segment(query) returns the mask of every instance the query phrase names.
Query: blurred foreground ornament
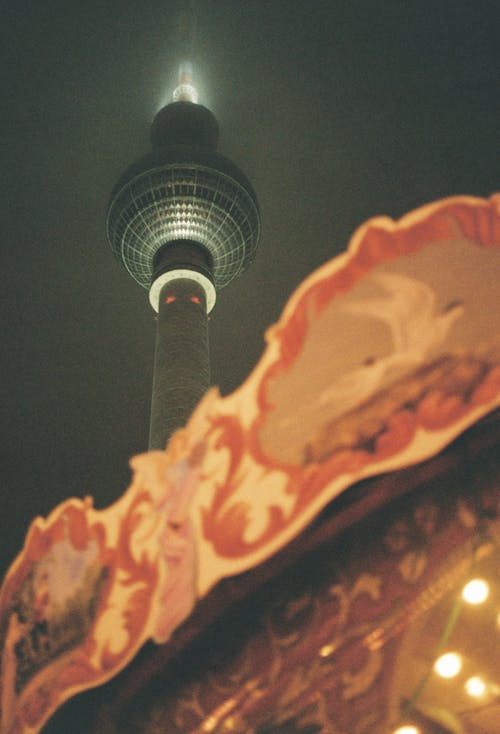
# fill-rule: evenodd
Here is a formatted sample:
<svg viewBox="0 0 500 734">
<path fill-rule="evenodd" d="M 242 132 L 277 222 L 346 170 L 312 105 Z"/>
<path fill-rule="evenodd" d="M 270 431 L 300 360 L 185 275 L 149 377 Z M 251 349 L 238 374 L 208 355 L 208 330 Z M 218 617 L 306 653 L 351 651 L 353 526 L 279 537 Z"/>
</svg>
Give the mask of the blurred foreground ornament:
<svg viewBox="0 0 500 734">
<path fill-rule="evenodd" d="M 407 467 L 432 456 L 500 403 L 500 314 L 497 303 L 500 254 L 500 194 L 488 200 L 460 196 L 425 206 L 395 222 L 384 217 L 371 220 L 356 232 L 346 252 L 312 274 L 291 297 L 278 323 L 267 332 L 267 350 L 249 378 L 233 395 L 223 398 L 212 388 L 197 406 L 186 427 L 175 433 L 165 452 L 154 451 L 132 459 L 133 482 L 121 499 L 107 510 L 95 511 L 90 500 L 71 499 L 56 508 L 46 520 L 36 518 L 29 531 L 25 546 L 7 574 L 0 594 L 1 684 L 1 733 L 37 732 L 57 706 L 79 691 L 105 682 L 125 666 L 148 638 L 163 643 L 218 580 L 254 567 L 285 546 L 339 493 L 362 478 Z"/>
</svg>

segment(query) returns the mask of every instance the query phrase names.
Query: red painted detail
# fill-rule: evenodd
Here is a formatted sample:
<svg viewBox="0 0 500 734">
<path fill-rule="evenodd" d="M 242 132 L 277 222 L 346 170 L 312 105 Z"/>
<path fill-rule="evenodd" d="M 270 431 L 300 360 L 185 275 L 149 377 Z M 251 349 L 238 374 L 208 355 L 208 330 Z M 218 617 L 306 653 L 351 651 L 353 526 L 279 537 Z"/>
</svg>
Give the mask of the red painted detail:
<svg viewBox="0 0 500 734">
<path fill-rule="evenodd" d="M 175 301 L 176 300 L 176 296 L 172 295 L 168 295 L 164 302 L 165 304 L 169 304 Z"/>
<path fill-rule="evenodd" d="M 198 304 L 199 306 L 201 303 L 200 299 L 198 296 L 194 296 L 194 295 L 190 297 L 190 300 L 194 303 Z"/>
</svg>

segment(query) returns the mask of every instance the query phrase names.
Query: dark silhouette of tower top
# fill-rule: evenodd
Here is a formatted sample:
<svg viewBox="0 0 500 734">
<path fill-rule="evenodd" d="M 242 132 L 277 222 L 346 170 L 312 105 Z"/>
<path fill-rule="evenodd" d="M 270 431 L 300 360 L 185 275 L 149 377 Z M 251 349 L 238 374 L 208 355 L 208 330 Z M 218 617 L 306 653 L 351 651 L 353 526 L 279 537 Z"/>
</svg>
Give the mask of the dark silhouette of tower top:
<svg viewBox="0 0 500 734">
<path fill-rule="evenodd" d="M 151 130 L 152 152 L 130 167 L 119 180 L 112 197 L 107 216 L 107 235 L 113 251 L 133 278 L 146 289 L 154 286 L 161 252 L 176 242 L 189 242 L 201 249 L 205 256 L 204 275 L 213 281 L 216 290 L 222 288 L 245 269 L 254 256 L 259 237 L 260 221 L 256 196 L 251 185 L 237 166 L 217 151 L 218 125 L 214 116 L 207 108 L 194 102 L 195 96 L 189 73 L 181 66 L 179 84 L 174 93 L 174 101 L 160 110 L 154 119 Z M 151 298 L 154 308 L 157 289 L 153 288 Z"/>
</svg>

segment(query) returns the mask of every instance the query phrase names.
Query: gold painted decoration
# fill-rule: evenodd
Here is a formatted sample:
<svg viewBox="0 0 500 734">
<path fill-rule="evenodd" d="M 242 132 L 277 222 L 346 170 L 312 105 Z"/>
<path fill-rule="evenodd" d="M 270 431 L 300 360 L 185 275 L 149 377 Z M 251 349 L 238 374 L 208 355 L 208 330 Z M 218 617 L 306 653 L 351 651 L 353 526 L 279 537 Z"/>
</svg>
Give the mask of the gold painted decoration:
<svg viewBox="0 0 500 734">
<path fill-rule="evenodd" d="M 35 518 L 28 533 L 24 548 L 8 572 L 0 593 L 1 676 L 0 683 L 0 734 L 37 733 L 52 712 L 75 693 L 99 685 L 112 677 L 128 663 L 148 638 L 163 643 L 191 611 L 195 598 L 194 575 L 194 537 L 186 510 L 196 486 L 196 472 L 186 454 L 175 462 L 175 442 L 168 461 L 163 451 L 136 457 L 131 462 L 134 473 L 132 484 L 122 498 L 108 509 L 99 512 L 93 508 L 91 499 L 70 499 L 59 506 L 45 519 Z"/>
<path fill-rule="evenodd" d="M 422 734 L 453 732 L 497 734 L 500 706 L 500 640 L 498 615 L 500 543 L 500 473 L 497 465 L 484 471 L 495 451 L 489 440 L 478 456 L 465 460 L 458 450 L 448 452 L 456 459 L 453 472 L 432 473 L 432 480 L 419 483 L 418 489 L 388 501 L 380 512 L 367 514 L 358 507 L 357 520 L 347 532 L 322 534 L 322 542 L 225 616 L 195 643 L 199 662 L 189 667 L 181 685 L 177 685 L 175 663 L 163 669 L 160 685 L 141 701 L 139 696 L 114 710 L 117 731 L 180 734 L 323 734 L 404 734 L 400 727 L 412 725 Z M 436 661 L 449 657 L 452 650 L 463 662 L 459 675 L 446 678 L 435 672 Z M 478 469 L 473 486 L 456 482 L 457 472 L 463 475 L 474 466 Z M 475 442 L 466 439 L 460 444 L 463 453 Z M 407 571 L 413 557 L 419 559 L 410 575 Z M 479 580 L 488 591 L 478 596 Z M 474 596 L 464 596 L 473 587 Z"/>
<path fill-rule="evenodd" d="M 500 310 L 498 306 L 498 280 L 500 273 L 500 195 L 485 200 L 469 197 L 450 198 L 421 208 L 395 222 L 387 218 L 371 219 L 355 233 L 346 253 L 317 270 L 294 292 L 279 321 L 267 333 L 267 348 L 258 366 L 239 390 L 223 400 L 212 390 L 193 414 L 206 422 L 203 440 L 206 450 L 193 518 L 198 543 L 197 586 L 202 595 L 222 576 L 238 573 L 257 564 L 286 544 L 334 497 L 359 479 L 404 467 L 433 456 L 468 427 L 500 403 Z M 186 432 L 193 436 L 194 424 Z"/>
<path fill-rule="evenodd" d="M 500 310 L 498 306 L 498 280 L 500 273 L 500 194 L 487 200 L 460 196 L 425 206 L 395 222 L 386 218 L 372 219 L 356 232 L 346 252 L 312 274 L 291 297 L 278 323 L 268 331 L 266 352 L 251 375 L 237 391 L 224 399 L 211 389 L 195 410 L 186 428 L 174 434 L 165 452 L 151 452 L 132 459 L 133 481 L 121 499 L 107 510 L 95 511 L 90 500 L 70 499 L 55 509 L 47 519 L 34 520 L 24 547 L 7 574 L 0 593 L 0 643 L 1 647 L 0 730 L 2 734 L 36 733 L 58 705 L 78 691 L 104 683 L 126 665 L 148 638 L 162 644 L 189 614 L 196 599 L 204 596 L 219 579 L 250 569 L 284 547 L 339 493 L 362 478 L 408 466 L 432 456 L 500 403 Z M 415 583 L 427 568 L 425 553 L 403 553 L 397 568 L 407 584 Z M 404 539 L 395 532 L 385 539 L 392 551 Z M 355 678 L 344 681 L 352 696 L 363 682 Z M 432 530 L 432 512 L 421 521 Z"/>
</svg>

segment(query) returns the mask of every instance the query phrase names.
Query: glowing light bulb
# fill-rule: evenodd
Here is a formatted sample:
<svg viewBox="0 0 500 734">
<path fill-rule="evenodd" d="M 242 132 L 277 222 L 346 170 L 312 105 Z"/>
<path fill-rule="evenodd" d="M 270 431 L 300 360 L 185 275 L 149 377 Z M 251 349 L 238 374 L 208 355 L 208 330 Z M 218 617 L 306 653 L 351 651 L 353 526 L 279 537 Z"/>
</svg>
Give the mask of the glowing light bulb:
<svg viewBox="0 0 500 734">
<path fill-rule="evenodd" d="M 392 734 L 421 734 L 421 730 L 419 727 L 412 725 L 403 725 L 394 730 Z"/>
<path fill-rule="evenodd" d="M 477 605 L 483 603 L 489 597 L 489 585 L 485 580 L 477 578 L 468 582 L 462 589 L 462 598 L 470 604 Z"/>
<path fill-rule="evenodd" d="M 192 82 L 193 79 L 192 66 L 189 62 L 184 62 L 179 65 L 178 84 L 173 93 L 173 98 L 174 102 L 182 101 L 186 101 L 194 103 L 198 103 L 198 93 L 196 88 Z"/>
<path fill-rule="evenodd" d="M 452 652 L 441 655 L 434 663 L 434 669 L 437 674 L 444 678 L 451 678 L 456 676 L 460 671 L 462 667 L 462 659 L 460 655 L 453 652 Z"/>
<path fill-rule="evenodd" d="M 334 652 L 336 648 L 334 644 L 327 644 L 322 647 L 319 651 L 319 655 L 323 658 L 327 658 L 328 657 Z"/>
<path fill-rule="evenodd" d="M 473 676 L 467 680 L 464 687 L 468 695 L 472 696 L 477 698 L 483 696 L 486 691 L 486 684 L 484 680 L 479 676 Z"/>
</svg>

